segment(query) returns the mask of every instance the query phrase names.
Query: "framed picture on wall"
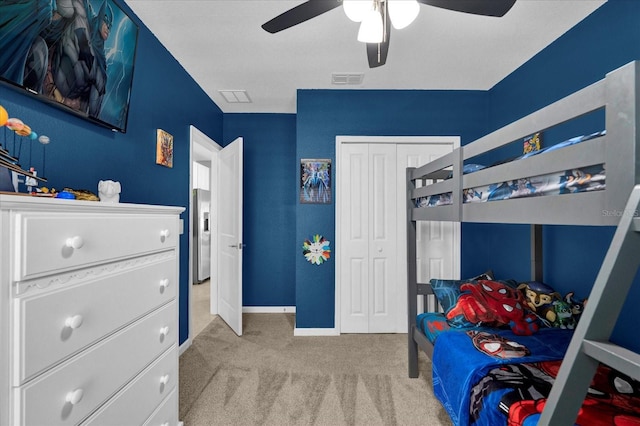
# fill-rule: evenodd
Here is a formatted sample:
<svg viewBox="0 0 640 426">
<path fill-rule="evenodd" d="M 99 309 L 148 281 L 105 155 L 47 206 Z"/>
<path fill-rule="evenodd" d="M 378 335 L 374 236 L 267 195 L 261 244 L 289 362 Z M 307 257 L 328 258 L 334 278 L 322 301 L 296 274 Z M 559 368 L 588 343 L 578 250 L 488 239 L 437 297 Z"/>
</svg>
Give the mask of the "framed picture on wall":
<svg viewBox="0 0 640 426">
<path fill-rule="evenodd" d="M 156 164 L 171 168 L 173 167 L 173 136 L 167 132 L 161 129 L 157 129 L 156 148 Z"/>
<path fill-rule="evenodd" d="M 332 166 L 330 159 L 301 159 L 300 168 L 300 180 L 299 199 L 301 203 L 316 204 L 330 204 L 332 201 L 331 170 Z"/>
<path fill-rule="evenodd" d="M 138 35 L 138 26 L 114 0 L 68 0 L 48 1 L 26 0 L 0 0 L 0 81 L 6 84 L 96 123 L 124 133 L 126 130 Z"/>
</svg>

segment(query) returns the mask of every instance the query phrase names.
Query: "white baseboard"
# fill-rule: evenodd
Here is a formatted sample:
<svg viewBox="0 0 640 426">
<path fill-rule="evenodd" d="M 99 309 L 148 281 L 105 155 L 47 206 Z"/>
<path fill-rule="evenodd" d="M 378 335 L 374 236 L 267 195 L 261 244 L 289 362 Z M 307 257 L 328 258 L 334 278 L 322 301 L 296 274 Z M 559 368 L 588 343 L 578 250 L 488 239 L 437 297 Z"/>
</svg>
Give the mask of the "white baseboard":
<svg viewBox="0 0 640 426">
<path fill-rule="evenodd" d="M 243 306 L 242 311 L 244 313 L 296 313 L 296 306 Z"/>
<path fill-rule="evenodd" d="M 183 343 L 179 345 L 179 356 L 181 355 L 190 347 L 192 342 L 191 338 L 187 338 Z"/>
<path fill-rule="evenodd" d="M 339 330 L 335 328 L 294 328 L 294 336 L 339 336 L 340 334 Z"/>
</svg>

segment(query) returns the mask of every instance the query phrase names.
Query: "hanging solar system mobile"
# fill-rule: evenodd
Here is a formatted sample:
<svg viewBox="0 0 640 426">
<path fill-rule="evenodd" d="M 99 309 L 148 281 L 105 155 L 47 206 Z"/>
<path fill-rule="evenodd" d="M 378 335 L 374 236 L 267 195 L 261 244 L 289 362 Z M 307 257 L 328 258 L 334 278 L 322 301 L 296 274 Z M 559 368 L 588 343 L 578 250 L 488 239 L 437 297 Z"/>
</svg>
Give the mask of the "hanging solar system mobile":
<svg viewBox="0 0 640 426">
<path fill-rule="evenodd" d="M 20 156 L 22 149 L 24 140 L 28 143 L 29 155 L 29 163 L 33 164 L 32 151 L 32 141 L 38 140 L 43 145 L 42 154 L 42 174 L 44 174 L 45 155 L 44 148 L 50 141 L 49 137 L 41 134 L 40 136 L 21 120 L 17 118 L 9 117 L 7 110 L 0 104 L 0 128 L 4 128 L 3 135 L 0 135 L 0 167 L 25 176 L 25 183 L 30 193 L 32 188 L 37 186 L 37 181 L 46 182 L 48 179 L 38 175 L 33 165 L 27 169 L 22 167 L 20 163 Z M 13 148 L 11 153 L 9 150 L 9 135 L 13 133 Z M 17 186 L 15 190 L 17 193 Z"/>
<path fill-rule="evenodd" d="M 303 254 L 308 261 L 313 264 L 319 265 L 328 260 L 330 257 L 331 250 L 330 249 L 330 242 L 320 235 L 317 234 L 312 237 L 311 241 L 308 239 L 304 241 L 303 248 Z"/>
</svg>

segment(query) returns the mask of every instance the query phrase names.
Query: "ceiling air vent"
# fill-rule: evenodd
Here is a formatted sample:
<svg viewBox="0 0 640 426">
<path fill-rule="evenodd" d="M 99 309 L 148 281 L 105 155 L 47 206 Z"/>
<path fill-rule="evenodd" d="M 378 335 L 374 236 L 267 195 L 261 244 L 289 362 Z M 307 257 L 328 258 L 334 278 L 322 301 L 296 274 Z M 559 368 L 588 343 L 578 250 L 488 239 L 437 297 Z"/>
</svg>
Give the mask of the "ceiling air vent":
<svg viewBox="0 0 640 426">
<path fill-rule="evenodd" d="M 250 103 L 252 102 L 249 96 L 245 90 L 219 90 L 219 92 L 224 98 L 228 103 Z"/>
<path fill-rule="evenodd" d="M 364 77 L 364 73 L 332 73 L 332 84 L 337 85 L 358 85 L 362 84 Z"/>
</svg>

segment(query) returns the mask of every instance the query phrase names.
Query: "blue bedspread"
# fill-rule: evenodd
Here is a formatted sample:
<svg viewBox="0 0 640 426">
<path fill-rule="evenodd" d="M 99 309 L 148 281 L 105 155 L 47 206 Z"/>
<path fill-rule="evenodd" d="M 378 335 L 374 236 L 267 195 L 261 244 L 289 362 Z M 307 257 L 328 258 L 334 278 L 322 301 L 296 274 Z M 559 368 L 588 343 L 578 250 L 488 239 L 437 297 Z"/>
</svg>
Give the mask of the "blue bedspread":
<svg viewBox="0 0 640 426">
<path fill-rule="evenodd" d="M 495 419 L 491 418 L 493 410 L 487 410 L 475 419 L 470 418 L 470 405 L 472 388 L 492 369 L 499 365 L 527 363 L 562 359 L 572 336 L 572 330 L 548 329 L 542 329 L 537 333 L 531 336 L 519 336 L 508 330 L 493 329 L 492 332 L 511 342 L 515 342 L 526 347 L 528 355 L 511 358 L 502 358 L 490 355 L 477 349 L 471 336 L 463 331 L 454 331 L 442 333 L 438 336 L 433 355 L 433 382 L 434 392 L 436 396 L 444 406 L 455 425 L 495 425 Z M 491 348 L 497 344 L 490 343 L 486 345 Z"/>
</svg>

